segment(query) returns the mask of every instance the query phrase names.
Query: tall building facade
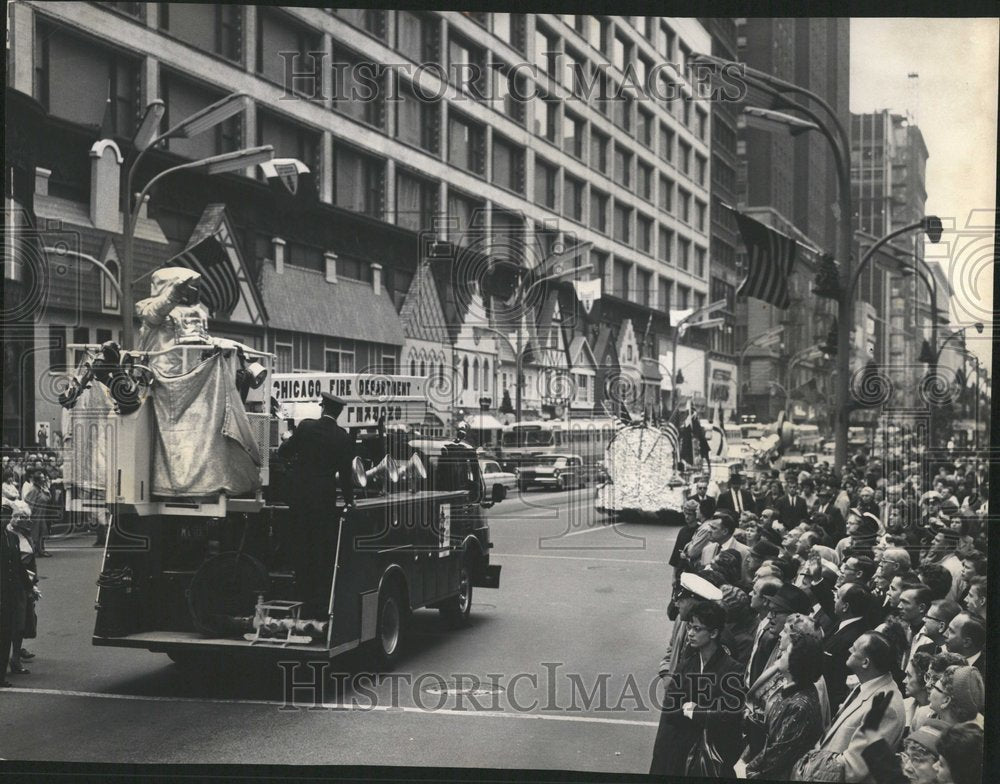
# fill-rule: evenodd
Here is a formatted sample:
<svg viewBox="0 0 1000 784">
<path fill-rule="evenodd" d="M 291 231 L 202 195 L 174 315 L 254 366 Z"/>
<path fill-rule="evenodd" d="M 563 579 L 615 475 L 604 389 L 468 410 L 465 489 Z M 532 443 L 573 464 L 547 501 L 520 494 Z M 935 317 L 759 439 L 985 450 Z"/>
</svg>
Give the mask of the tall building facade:
<svg viewBox="0 0 1000 784">
<path fill-rule="evenodd" d="M 738 118 L 738 152 L 737 187 L 740 208 L 799 242 L 798 260 L 790 283 L 791 307 L 782 311 L 753 298 L 737 300 L 736 350 L 742 357 L 741 412 L 770 421 L 783 409 L 800 418 L 814 418 L 825 424 L 832 411 L 816 398 L 811 379 L 821 385 L 829 378 L 830 359 L 817 349 L 825 343 L 836 313 L 835 301 L 813 295 L 811 281 L 822 253 L 835 253 L 838 246 L 837 179 L 833 153 L 823 136 L 816 133 L 791 134 L 787 127 L 739 114 Z M 849 122 L 849 22 L 845 19 L 740 18 L 736 22 L 737 59 L 749 66 L 809 89 L 826 99 L 846 127 Z M 776 326 L 783 328 L 782 339 L 769 347 L 755 347 L 754 340 Z M 767 108 L 773 105 L 770 97 L 751 87 L 747 103 Z M 740 246 L 740 276 L 745 275 L 745 250 Z"/>
<path fill-rule="evenodd" d="M 221 318 L 215 327 L 275 352 L 280 370 L 342 370 L 410 366 L 403 327 L 365 331 L 365 318 L 400 310 L 421 263 L 450 265 L 467 250 L 484 257 L 514 253 L 529 268 L 563 246 L 590 242 L 586 260 L 603 282 L 602 307 L 574 321 L 575 299 L 558 309 L 568 348 L 579 335 L 593 348 L 621 344 L 624 313 L 639 341 L 634 366 L 655 415 L 664 382 L 660 368 L 672 335 L 667 310 L 702 306 L 710 293 L 711 105 L 691 88 L 685 65 L 690 52 L 709 50 L 711 39 L 698 20 L 648 17 L 330 9 L 219 4 L 123 3 L 54 4 L 22 0 L 12 4 L 7 88 L 36 102 L 41 134 L 26 128 L 21 137 L 39 141 L 16 188 L 23 194 L 40 184 L 45 208 L 30 215 L 35 226 L 56 220 L 87 237 L 85 251 L 115 270 L 121 243 L 121 216 L 95 227 L 90 153 L 97 138 L 112 138 L 128 166 L 131 137 L 147 103 L 160 98 L 165 106 L 164 129 L 237 89 L 248 95 L 244 110 L 226 122 L 192 138 L 174 138 L 145 157 L 136 184 L 177 163 L 256 145 L 271 144 L 277 157 L 298 158 L 312 170 L 293 197 L 277 193 L 254 172 L 213 177 L 188 172 L 169 177 L 154 191 L 139 223 L 144 237 L 136 274 L 145 273 L 183 250 L 213 204 L 223 204 L 237 264 L 258 289 L 253 316 L 245 325 Z M 72 303 L 33 329 L 34 356 L 54 360 L 72 343 L 115 335 L 118 303 L 101 299 L 99 274 L 87 269 L 87 302 L 75 324 Z M 705 337 L 688 338 L 699 360 L 684 370 L 683 394 L 705 404 Z M 516 380 L 497 374 L 495 360 L 488 375 L 493 408 Z M 429 260 L 427 237 L 451 247 L 451 259 Z M 307 315 L 321 312 L 327 299 L 342 318 L 324 318 L 318 331 Z M 554 308 L 538 306 L 532 317 L 551 317 Z M 52 372 L 40 358 L 35 380 Z M 363 297 L 352 297 L 355 282 L 367 285 Z"/>
<path fill-rule="evenodd" d="M 888 373 L 900 395 L 898 403 L 917 404 L 917 384 L 923 364 L 920 359 L 925 340 L 932 351 L 932 319 L 939 318 L 939 329 L 948 322 L 948 302 L 951 295 L 950 285 L 936 262 L 924 259 L 924 236 L 919 232 L 897 238 L 875 257 L 861 279 L 861 299 L 888 316 L 875 322 L 875 359 L 888 368 Z M 925 216 L 926 190 L 926 164 L 929 154 L 919 128 L 905 116 L 882 111 L 851 115 L 851 143 L 852 198 L 856 208 L 855 231 L 862 247 L 895 230 L 920 220 Z"/>
</svg>

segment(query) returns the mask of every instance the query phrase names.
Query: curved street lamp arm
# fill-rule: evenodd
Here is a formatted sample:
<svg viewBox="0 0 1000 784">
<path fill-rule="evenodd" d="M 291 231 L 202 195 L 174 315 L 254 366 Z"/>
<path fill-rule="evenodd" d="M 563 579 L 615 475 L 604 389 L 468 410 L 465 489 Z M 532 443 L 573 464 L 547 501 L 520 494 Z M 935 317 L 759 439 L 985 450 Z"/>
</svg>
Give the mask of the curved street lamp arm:
<svg viewBox="0 0 1000 784">
<path fill-rule="evenodd" d="M 53 247 L 45 246 L 41 249 L 46 253 L 52 253 L 58 255 L 71 255 L 91 263 L 101 271 L 114 288 L 120 300 L 122 296 L 122 287 L 117 279 L 106 265 L 92 256 L 88 254 L 68 249 L 61 249 Z"/>
<path fill-rule="evenodd" d="M 873 258 L 876 251 L 896 237 L 908 232 L 923 228 L 926 222 L 922 220 L 899 228 L 882 237 L 866 251 L 857 267 L 853 271 L 850 280 L 846 289 L 845 294 L 849 301 L 853 298 L 854 292 L 861 274 Z"/>
</svg>

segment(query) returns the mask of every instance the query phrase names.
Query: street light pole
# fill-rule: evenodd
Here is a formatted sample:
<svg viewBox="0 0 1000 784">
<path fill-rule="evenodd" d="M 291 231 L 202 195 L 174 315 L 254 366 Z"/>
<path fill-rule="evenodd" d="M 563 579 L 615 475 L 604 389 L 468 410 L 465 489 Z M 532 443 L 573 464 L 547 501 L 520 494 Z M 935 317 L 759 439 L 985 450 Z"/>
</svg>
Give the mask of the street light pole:
<svg viewBox="0 0 1000 784">
<path fill-rule="evenodd" d="M 155 134 L 165 111 L 165 106 L 161 100 L 151 101 L 146 108 L 133 141 L 133 147 L 138 153 L 126 169 L 126 185 L 123 203 L 126 224 L 121 261 L 121 277 L 122 283 L 121 307 L 123 322 L 123 348 L 130 349 L 134 345 L 134 299 L 132 284 L 134 278 L 133 259 L 133 240 L 135 228 L 143 202 L 142 196 L 134 206 L 132 202 L 134 177 L 140 163 L 148 150 L 170 138 L 190 138 L 223 122 L 242 110 L 247 95 L 242 92 L 235 92 L 187 117 L 162 134 Z"/>
<path fill-rule="evenodd" d="M 835 464 L 838 469 L 846 463 L 850 396 L 849 375 L 850 361 L 849 353 L 851 325 L 853 321 L 853 302 L 847 293 L 852 274 L 851 248 L 853 215 L 851 206 L 850 141 L 840 117 L 822 97 L 802 87 L 747 66 L 710 55 L 691 54 L 689 59 L 706 61 L 723 66 L 734 65 L 761 90 L 781 102 L 783 108 L 799 112 L 813 121 L 831 146 L 837 171 L 839 188 L 838 192 L 840 240 L 840 295 L 838 299 L 838 329 L 836 373 L 836 389 Z M 816 112 L 804 105 L 794 103 L 783 94 L 788 92 L 795 93 L 809 99 L 822 109 L 833 124 L 833 132 Z"/>
</svg>

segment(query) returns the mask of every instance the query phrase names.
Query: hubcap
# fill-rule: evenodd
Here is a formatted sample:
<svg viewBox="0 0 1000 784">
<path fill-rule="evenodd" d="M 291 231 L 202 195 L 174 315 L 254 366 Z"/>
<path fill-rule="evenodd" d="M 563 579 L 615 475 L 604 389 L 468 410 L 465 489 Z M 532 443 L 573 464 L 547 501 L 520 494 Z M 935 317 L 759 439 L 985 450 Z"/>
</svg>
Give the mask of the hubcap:
<svg viewBox="0 0 1000 784">
<path fill-rule="evenodd" d="M 464 614 L 468 610 L 470 602 L 469 579 L 468 573 L 464 568 L 460 575 L 460 583 L 459 606 L 460 611 Z"/>
<path fill-rule="evenodd" d="M 394 599 L 389 599 L 384 606 L 383 611 L 383 619 L 381 633 L 381 639 L 383 650 L 388 654 L 392 654 L 395 650 L 397 646 L 399 637 L 399 611 Z"/>
</svg>

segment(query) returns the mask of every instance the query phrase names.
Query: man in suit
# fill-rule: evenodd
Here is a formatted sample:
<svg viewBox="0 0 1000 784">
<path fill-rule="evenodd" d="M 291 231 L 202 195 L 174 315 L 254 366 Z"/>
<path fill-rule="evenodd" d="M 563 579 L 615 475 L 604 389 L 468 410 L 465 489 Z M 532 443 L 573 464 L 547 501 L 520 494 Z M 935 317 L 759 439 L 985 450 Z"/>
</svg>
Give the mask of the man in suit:
<svg viewBox="0 0 1000 784">
<path fill-rule="evenodd" d="M 738 519 L 741 513 L 745 511 L 756 511 L 756 501 L 752 493 L 743 487 L 743 475 L 734 470 L 730 476 L 728 491 L 721 494 L 717 500 L 715 511 L 727 511 L 731 513 Z"/>
<path fill-rule="evenodd" d="M 821 513 L 826 515 L 828 522 L 826 528 L 830 541 L 835 544 L 846 535 L 846 526 L 844 517 L 832 501 L 833 492 L 829 485 L 821 485 L 817 492 L 817 501 L 815 506 L 812 510 L 813 514 Z"/>
<path fill-rule="evenodd" d="M 736 539 L 734 535 L 737 525 L 736 518 L 727 512 L 720 512 L 709 521 L 710 526 L 709 533 L 710 543 L 706 545 L 702 552 L 702 565 L 708 566 L 719 552 L 730 549 L 736 549 L 741 554 L 741 564 L 750 552 L 750 548 Z"/>
<path fill-rule="evenodd" d="M 892 750 L 900 743 L 904 732 L 905 714 L 902 696 L 890 673 L 895 659 L 892 647 L 888 640 L 879 632 L 865 632 L 855 639 L 848 650 L 847 667 L 859 679 L 859 685 L 850 694 L 834 717 L 829 728 L 817 744 L 814 750 L 831 753 L 834 762 L 842 768 L 844 782 L 871 782 L 875 780 L 863 755 L 866 748 L 882 738 Z"/>
<path fill-rule="evenodd" d="M 335 550 L 340 518 L 336 508 L 337 497 L 334 473 L 338 474 L 344 507 L 353 507 L 352 462 L 356 452 L 354 440 L 336 421 L 345 404 L 341 398 L 325 392 L 321 394 L 321 418 L 302 421 L 280 447 L 278 455 L 292 462 L 292 496 L 290 505 L 295 527 L 291 542 L 298 589 L 304 603 L 303 618 L 323 618 L 327 616 L 333 564 L 330 554 Z"/>
<path fill-rule="evenodd" d="M 965 657 L 970 665 L 978 670 L 985 680 L 985 663 L 983 655 L 987 629 L 983 621 L 966 613 L 961 613 L 952 619 L 947 628 L 946 637 L 946 648 L 948 652 L 956 653 Z"/>
<path fill-rule="evenodd" d="M 774 503 L 780 520 L 786 529 L 793 528 L 803 521 L 808 519 L 809 513 L 805 500 L 799 494 L 798 485 L 793 481 L 787 481 L 786 486 L 786 492 Z"/>
<path fill-rule="evenodd" d="M 758 614 L 759 619 L 751 647 L 745 674 L 744 681 L 747 686 L 755 682 L 762 672 L 778 640 L 778 636 L 771 634 L 772 622 L 770 600 L 782 586 L 782 581 L 775 577 L 765 577 L 755 581 L 750 599 L 751 609 Z"/>
<path fill-rule="evenodd" d="M 695 487 L 695 494 L 691 497 L 698 502 L 703 519 L 711 518 L 716 509 L 716 500 L 708 494 L 708 480 L 704 477 L 700 477 L 697 481 Z"/>
<path fill-rule="evenodd" d="M 933 655 L 940 652 L 946 641 L 948 625 L 963 610 L 956 602 L 946 599 L 933 601 L 923 617 L 923 624 L 918 635 L 915 635 L 911 645 L 910 658 L 917 652 L 925 652 Z"/>
<path fill-rule="evenodd" d="M 848 691 L 846 683 L 849 672 L 847 662 L 850 649 L 859 636 L 867 630 L 865 616 L 870 604 L 870 593 L 858 583 L 850 583 L 840 587 L 836 593 L 835 612 L 838 624 L 824 640 L 824 654 L 823 675 L 827 688 L 831 712 L 835 710 L 846 696 Z"/>
</svg>

